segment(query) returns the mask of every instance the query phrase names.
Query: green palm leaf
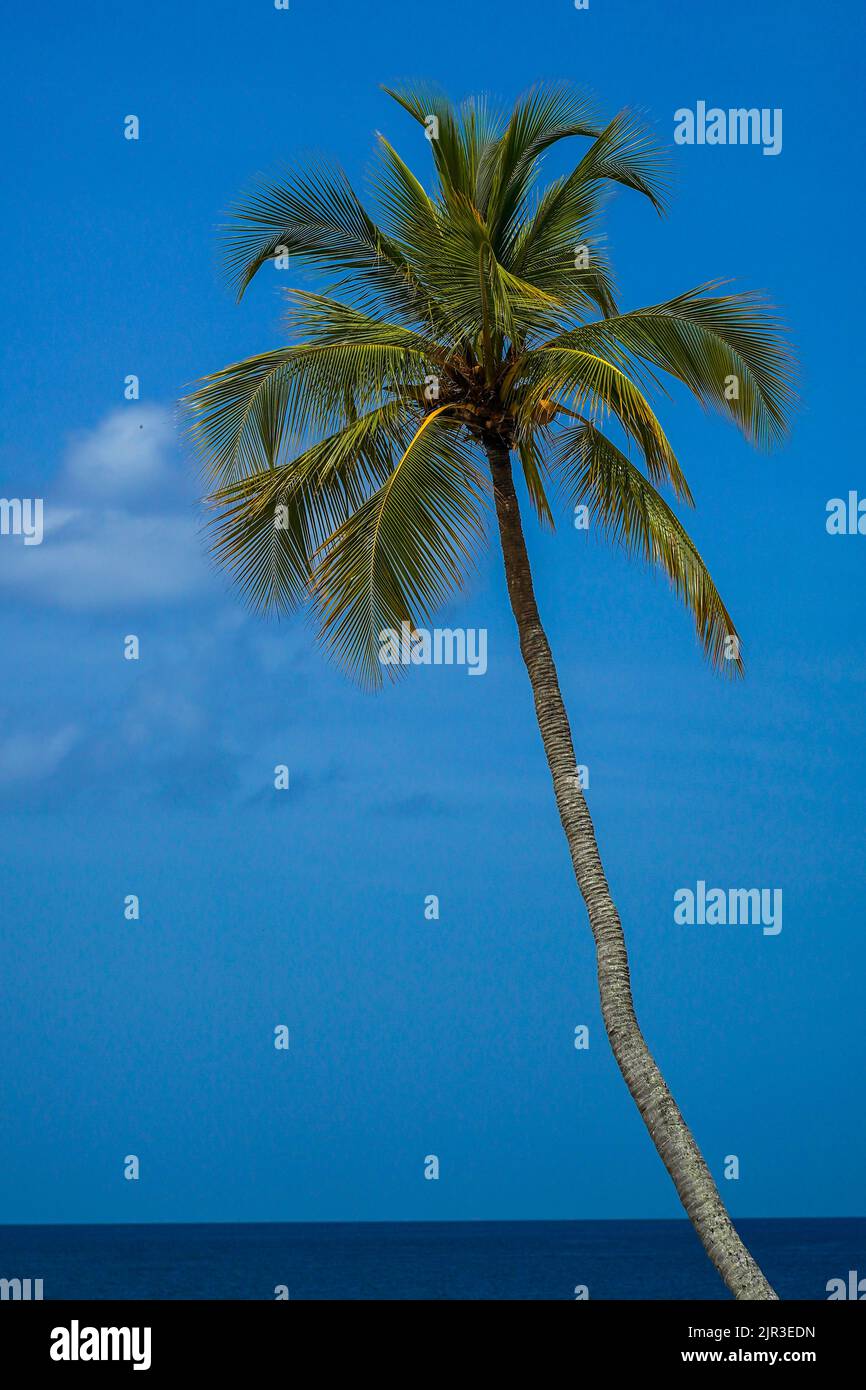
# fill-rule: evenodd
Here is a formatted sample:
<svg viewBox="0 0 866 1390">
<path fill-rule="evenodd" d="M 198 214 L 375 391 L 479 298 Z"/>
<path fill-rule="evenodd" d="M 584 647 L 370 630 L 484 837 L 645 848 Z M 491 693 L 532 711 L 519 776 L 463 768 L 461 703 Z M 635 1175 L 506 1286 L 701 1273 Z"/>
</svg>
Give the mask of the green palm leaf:
<svg viewBox="0 0 866 1390">
<path fill-rule="evenodd" d="M 404 393 L 409 397 L 422 385 L 432 365 L 425 343 L 377 332 L 297 345 L 237 362 L 208 377 L 184 401 L 190 422 L 189 435 L 211 486 L 220 486 L 278 465 L 285 447 L 301 438 L 337 430 L 350 410 L 354 413 L 375 408 Z M 346 322 L 350 322 L 352 310 L 346 306 Z"/>
<path fill-rule="evenodd" d="M 387 312 L 398 313 L 420 323 L 429 318 L 429 304 L 398 249 L 375 224 L 356 195 L 342 169 L 320 166 L 314 174 L 304 170 L 286 170 L 273 178 L 260 178 L 231 210 L 232 222 L 223 230 L 224 267 L 240 301 L 257 272 L 278 254 L 286 253 L 312 265 L 341 273 L 341 282 L 366 301 L 374 294 Z"/>
<path fill-rule="evenodd" d="M 578 414 L 587 406 L 600 415 L 612 414 L 627 434 L 640 448 L 650 476 L 654 481 L 670 483 L 677 496 L 691 504 L 693 500 L 688 484 L 661 425 L 640 389 L 620 365 L 596 354 L 579 348 L 555 346 L 528 352 L 523 359 L 522 368 L 511 389 L 516 413 L 521 420 L 532 420 L 544 400 L 565 398 Z"/>
<path fill-rule="evenodd" d="M 480 502 L 485 489 L 484 479 L 468 455 L 455 428 L 442 421 L 442 406 L 424 419 L 384 484 L 336 530 L 323 548 L 314 580 L 314 599 L 324 643 L 365 686 L 381 684 L 383 668 L 379 660 L 381 634 L 408 623 L 411 631 L 422 625 L 438 605 L 461 586 L 484 534 Z M 394 667 L 385 668 L 393 676 Z"/>
<path fill-rule="evenodd" d="M 266 612 L 289 612 L 310 596 L 315 559 L 326 539 L 383 484 L 393 470 L 394 452 L 402 446 L 407 417 L 406 404 L 394 401 L 361 416 L 280 466 L 263 469 L 218 488 L 206 501 L 211 514 L 210 545 L 215 562 L 228 573 L 251 606 Z"/>
<path fill-rule="evenodd" d="M 589 421 L 583 420 L 563 431 L 554 467 L 560 486 L 572 505 L 586 505 L 591 518 L 605 536 L 628 551 L 663 569 L 675 590 L 692 614 L 700 642 L 713 666 L 729 675 L 743 675 L 739 634 L 693 541 L 663 498 L 627 457 Z"/>
<path fill-rule="evenodd" d="M 752 442 L 768 445 L 784 437 L 795 397 L 792 354 L 779 333 L 779 324 L 761 295 L 748 293 L 723 296 L 708 295 L 714 284 L 693 290 L 667 302 L 584 325 L 559 337 L 549 346 L 626 353 L 639 361 L 650 362 L 684 383 L 704 405 L 716 407 L 731 417 Z"/>
</svg>

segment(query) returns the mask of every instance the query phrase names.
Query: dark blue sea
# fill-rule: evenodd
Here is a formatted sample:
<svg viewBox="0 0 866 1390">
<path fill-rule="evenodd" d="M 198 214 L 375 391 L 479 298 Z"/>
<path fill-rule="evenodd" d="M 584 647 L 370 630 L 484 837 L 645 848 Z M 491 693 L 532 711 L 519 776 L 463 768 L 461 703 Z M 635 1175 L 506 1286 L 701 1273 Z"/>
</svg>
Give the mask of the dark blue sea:
<svg viewBox="0 0 866 1390">
<path fill-rule="evenodd" d="M 586 1285 L 590 1299 L 714 1300 L 729 1297 L 686 1221 L 650 1221 L 500 1222 L 35 1226 L 0 1226 L 0 1278 L 43 1279 L 44 1299 L 274 1299 L 277 1286 L 285 1286 L 292 1300 L 571 1300 L 578 1285 Z M 846 1219 L 752 1219 L 737 1223 L 743 1237 L 782 1299 L 826 1300 L 826 1282 L 855 1270 L 866 1278 L 866 1218 Z"/>
</svg>

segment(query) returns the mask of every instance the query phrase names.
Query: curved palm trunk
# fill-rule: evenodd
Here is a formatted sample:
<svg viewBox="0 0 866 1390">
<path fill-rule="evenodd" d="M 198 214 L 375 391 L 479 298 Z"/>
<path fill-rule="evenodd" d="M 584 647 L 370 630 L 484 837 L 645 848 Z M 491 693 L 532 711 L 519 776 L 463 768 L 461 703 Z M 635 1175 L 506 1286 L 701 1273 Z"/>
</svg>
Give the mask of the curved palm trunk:
<svg viewBox="0 0 866 1390">
<path fill-rule="evenodd" d="M 672 1178 L 683 1205 L 715 1267 L 734 1296 L 742 1301 L 778 1298 L 736 1232 L 701 1153 L 670 1092 L 640 1030 L 633 1004 L 626 947 L 621 923 L 606 880 L 589 811 L 576 777 L 576 763 L 571 733 L 550 648 L 539 617 L 507 445 L 492 437 L 486 445 L 493 478 L 495 502 L 510 600 L 518 628 L 521 651 L 531 682 L 538 722 L 578 886 L 586 905 L 596 948 L 599 986 L 604 1023 L 614 1056 L 660 1156 Z"/>
</svg>

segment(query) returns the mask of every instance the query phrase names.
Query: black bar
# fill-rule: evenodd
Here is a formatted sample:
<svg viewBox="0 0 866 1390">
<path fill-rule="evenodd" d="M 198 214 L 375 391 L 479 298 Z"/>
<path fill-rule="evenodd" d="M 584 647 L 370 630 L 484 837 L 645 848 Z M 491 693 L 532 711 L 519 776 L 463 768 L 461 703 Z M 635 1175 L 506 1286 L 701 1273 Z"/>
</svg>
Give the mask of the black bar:
<svg viewBox="0 0 866 1390">
<path fill-rule="evenodd" d="M 636 1370 L 649 1374 L 675 1366 L 805 1364 L 826 1373 L 856 1365 L 865 1327 L 860 1314 L 835 1302 L 745 1303 L 577 1302 L 543 1311 L 508 1303 L 505 1323 L 498 1323 L 497 1303 L 458 1305 L 458 1311 L 443 1311 L 439 1303 L 393 1302 L 380 1312 L 369 1302 L 318 1302 L 293 1301 L 37 1302 L 0 1305 L 0 1365 L 64 1377 L 109 1371 L 132 1374 L 135 1358 L 150 1378 L 189 1371 L 197 1377 L 255 1371 L 257 1386 L 268 1372 L 307 1383 L 344 1365 L 352 1375 L 399 1365 L 405 1379 L 428 1383 L 438 1364 L 451 1376 L 461 1366 L 484 1368 L 487 1377 L 501 1366 L 511 1376 L 528 1355 L 535 1362 L 534 1380 L 545 1381 L 554 1354 L 576 1375 L 590 1372 L 601 1360 L 611 1371 Z M 79 1354 L 79 1360 L 52 1359 L 54 1353 Z M 117 1329 L 119 1333 L 94 1336 L 90 1329 Z M 100 1360 L 83 1359 L 93 1348 L 106 1357 Z M 127 1360 L 109 1359 L 115 1350 Z"/>
</svg>

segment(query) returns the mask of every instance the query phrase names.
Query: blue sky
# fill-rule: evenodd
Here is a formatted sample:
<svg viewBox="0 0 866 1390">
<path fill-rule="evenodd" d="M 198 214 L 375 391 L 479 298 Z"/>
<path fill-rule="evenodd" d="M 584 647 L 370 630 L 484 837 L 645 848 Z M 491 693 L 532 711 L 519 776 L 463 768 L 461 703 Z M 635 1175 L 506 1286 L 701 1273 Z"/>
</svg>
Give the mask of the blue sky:
<svg viewBox="0 0 866 1390">
<path fill-rule="evenodd" d="M 862 396 L 863 355 L 850 349 L 863 314 L 861 187 L 851 167 L 864 21 L 859 4 L 592 2 L 380 4 L 296 0 L 282 13 L 268 3 L 154 2 L 145 7 L 10 6 L 3 25 L 10 75 L 0 91 L 11 212 L 4 222 L 1 495 L 45 498 L 46 536 L 40 548 L 0 536 L 0 890 L 4 1122 L 0 1136 L 0 1221 L 647 1217 L 677 1215 L 676 1197 L 615 1068 L 600 1025 L 590 936 L 559 828 L 495 551 L 442 621 L 489 629 L 488 674 L 429 666 L 376 698 L 358 692 L 320 658 L 303 620 L 275 625 L 249 615 L 202 557 L 192 468 L 175 436 L 175 401 L 196 376 L 280 341 L 280 272 L 267 270 L 238 308 L 219 277 L 214 228 L 249 177 L 305 152 L 334 154 L 362 187 L 376 128 L 422 168 L 430 150 L 377 83 L 426 76 L 458 96 L 485 89 L 508 101 L 541 77 L 592 87 L 607 110 L 640 106 L 672 152 L 677 194 L 666 222 L 625 192 L 612 205 L 607 228 L 625 307 L 654 302 L 718 276 L 769 291 L 790 325 L 802 362 L 802 404 L 789 445 L 762 456 L 676 391 L 662 415 L 698 501 L 689 525 L 744 636 L 748 680 L 732 687 L 706 669 L 685 616 L 663 582 L 564 523 L 553 536 L 529 530 L 538 594 L 558 664 L 606 866 L 631 946 L 636 1000 L 645 1031 L 735 1215 L 862 1215 L 866 1120 L 856 1092 L 863 1074 L 864 537 L 826 535 L 826 501 L 866 485 L 855 425 L 843 403 Z M 752 147 L 674 147 L 674 111 L 696 104 L 782 108 L 785 145 L 777 158 Z M 784 890 L 784 929 L 675 925 L 673 892 L 698 882 Z M 127 374 L 140 376 L 141 403 L 123 401 Z M 273 790 L 275 764 L 291 767 L 290 791 Z M 122 659 L 126 634 L 140 636 L 140 661 Z M 140 921 L 124 920 L 124 897 L 140 896 Z M 440 897 L 440 921 L 424 920 L 425 895 Z M 122 138 L 128 113 L 142 122 L 139 142 Z M 279 1023 L 291 1028 L 288 1053 L 271 1045 Z M 440 1157 L 439 1183 L 422 1178 L 429 1153 Z M 723 1180 L 726 1155 L 740 1157 L 740 1180 Z M 141 1161 L 139 1182 L 122 1178 L 128 1153 Z M 577 1024 L 590 1027 L 589 1050 L 572 1047 Z"/>
</svg>

